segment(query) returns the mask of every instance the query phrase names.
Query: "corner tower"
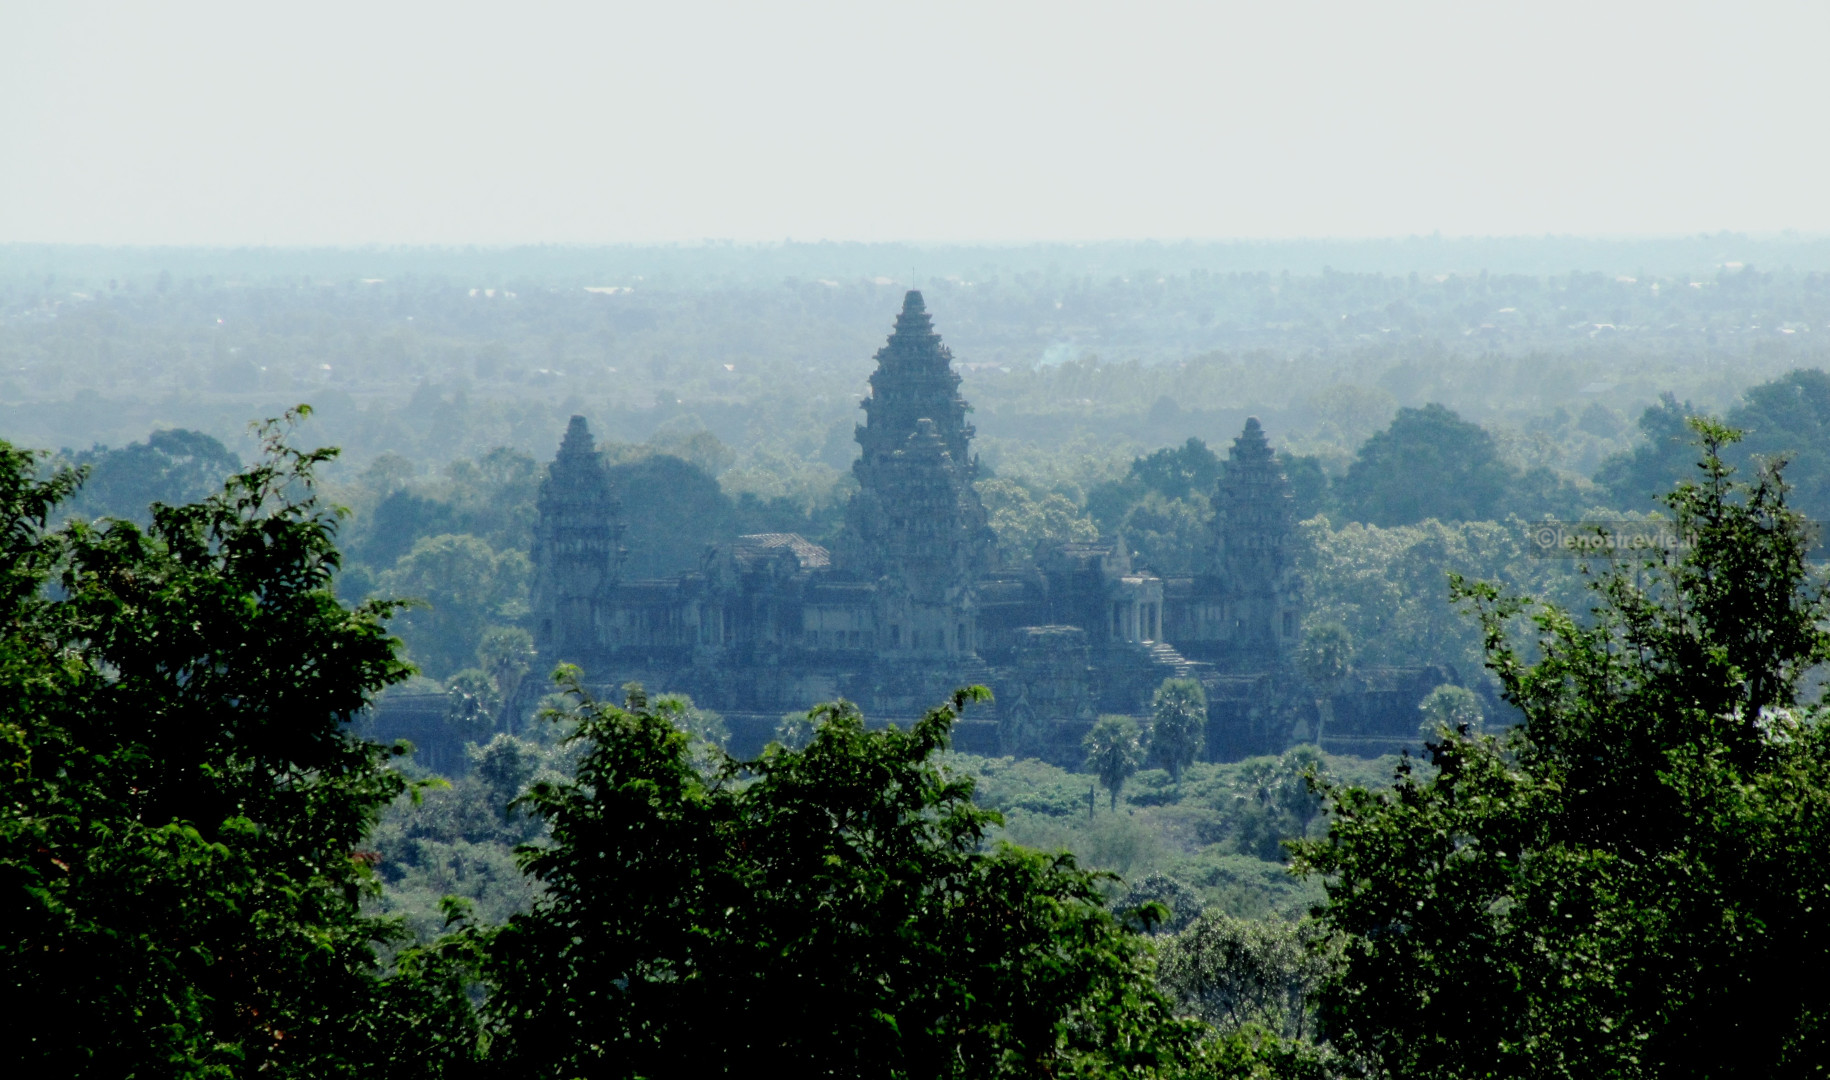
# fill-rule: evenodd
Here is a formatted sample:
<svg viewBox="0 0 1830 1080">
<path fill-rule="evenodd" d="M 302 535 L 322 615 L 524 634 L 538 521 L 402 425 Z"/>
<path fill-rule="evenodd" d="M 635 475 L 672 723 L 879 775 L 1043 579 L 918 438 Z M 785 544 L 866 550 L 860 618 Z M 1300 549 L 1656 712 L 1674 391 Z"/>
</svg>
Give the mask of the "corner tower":
<svg viewBox="0 0 1830 1080">
<path fill-rule="evenodd" d="M 1216 486 L 1208 572 L 1199 590 L 1218 604 L 1223 639 L 1230 641 L 1236 659 L 1263 662 L 1293 647 L 1300 629 L 1300 596 L 1293 565 L 1294 502 L 1291 488 L 1256 417 L 1249 417 L 1232 447 Z"/>
<path fill-rule="evenodd" d="M 532 555 L 535 566 L 534 603 L 537 647 L 543 659 L 551 661 L 579 661 L 596 649 L 595 606 L 601 591 L 614 581 L 620 554 L 615 506 L 606 474 L 584 416 L 572 416 L 557 455 L 541 484 L 537 504 L 538 515 Z"/>
</svg>

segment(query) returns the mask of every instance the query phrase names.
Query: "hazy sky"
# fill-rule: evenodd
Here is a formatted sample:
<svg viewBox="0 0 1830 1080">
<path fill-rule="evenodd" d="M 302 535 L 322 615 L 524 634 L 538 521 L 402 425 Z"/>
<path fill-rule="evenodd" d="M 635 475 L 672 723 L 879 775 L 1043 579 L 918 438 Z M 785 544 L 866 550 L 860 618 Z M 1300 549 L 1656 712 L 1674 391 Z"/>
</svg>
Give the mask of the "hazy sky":
<svg viewBox="0 0 1830 1080">
<path fill-rule="evenodd" d="M 1469 234 L 1664 234 L 1722 230 L 1830 232 L 1830 3 L 1531 2 L 973 3 L 436 3 L 76 3 L 0 0 L 0 241 L 226 244 L 482 243 L 820 239 L 977 241 Z"/>
</svg>

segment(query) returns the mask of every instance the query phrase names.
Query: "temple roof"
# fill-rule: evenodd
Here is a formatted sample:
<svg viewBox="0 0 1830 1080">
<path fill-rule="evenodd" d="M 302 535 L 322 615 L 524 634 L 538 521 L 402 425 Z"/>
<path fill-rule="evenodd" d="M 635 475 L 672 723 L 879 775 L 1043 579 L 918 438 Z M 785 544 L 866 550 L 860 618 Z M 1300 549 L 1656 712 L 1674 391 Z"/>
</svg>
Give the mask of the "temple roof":
<svg viewBox="0 0 1830 1080">
<path fill-rule="evenodd" d="M 830 563 L 830 554 L 828 550 L 807 540 L 798 534 L 788 533 L 761 533 L 738 536 L 732 543 L 732 554 L 740 561 L 747 561 L 761 555 L 784 549 L 792 551 L 803 571 L 827 567 Z"/>
</svg>

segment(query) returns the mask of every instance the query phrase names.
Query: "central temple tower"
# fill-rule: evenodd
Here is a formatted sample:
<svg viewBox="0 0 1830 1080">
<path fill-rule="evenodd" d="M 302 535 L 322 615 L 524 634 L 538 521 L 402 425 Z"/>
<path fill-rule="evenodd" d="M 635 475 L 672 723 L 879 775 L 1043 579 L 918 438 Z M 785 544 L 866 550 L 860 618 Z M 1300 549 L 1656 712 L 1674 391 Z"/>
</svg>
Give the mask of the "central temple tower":
<svg viewBox="0 0 1830 1080">
<path fill-rule="evenodd" d="M 958 655 L 975 652 L 973 583 L 995 562 L 996 540 L 973 482 L 978 464 L 968 455 L 972 430 L 950 352 L 935 333 L 920 292 L 910 290 L 886 345 L 875 354 L 878 367 L 870 378 L 871 394 L 860 403 L 868 418 L 854 433 L 862 451 L 853 468 L 860 487 L 847 509 L 845 527 L 835 552 L 835 567 L 843 574 L 879 583 L 879 644 L 897 652 Z"/>
</svg>

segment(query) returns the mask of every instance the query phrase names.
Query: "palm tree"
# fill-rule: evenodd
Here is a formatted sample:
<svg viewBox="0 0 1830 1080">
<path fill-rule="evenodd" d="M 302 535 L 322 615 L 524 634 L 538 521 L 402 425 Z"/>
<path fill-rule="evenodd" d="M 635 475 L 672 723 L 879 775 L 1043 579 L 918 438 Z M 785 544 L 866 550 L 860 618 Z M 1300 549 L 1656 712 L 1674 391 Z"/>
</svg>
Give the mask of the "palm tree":
<svg viewBox="0 0 1830 1080">
<path fill-rule="evenodd" d="M 1124 781 L 1138 770 L 1143 758 L 1142 733 L 1134 718 L 1121 715 L 1102 715 L 1083 739 L 1083 747 L 1087 752 L 1086 765 L 1109 790 L 1111 810 L 1116 811 L 1116 800 Z"/>
<path fill-rule="evenodd" d="M 1353 643 L 1349 630 L 1340 622 L 1326 622 L 1309 628 L 1299 648 L 1297 660 L 1302 674 L 1316 694 L 1317 718 L 1315 744 L 1320 747 L 1324 728 L 1332 716 L 1333 695 L 1339 691 L 1352 670 Z"/>
<path fill-rule="evenodd" d="M 1201 682 L 1191 678 L 1169 678 L 1164 681 L 1152 697 L 1151 753 L 1167 767 L 1174 783 L 1179 784 L 1182 769 L 1197 758 L 1203 749 L 1207 714 L 1207 700 Z"/>
</svg>

